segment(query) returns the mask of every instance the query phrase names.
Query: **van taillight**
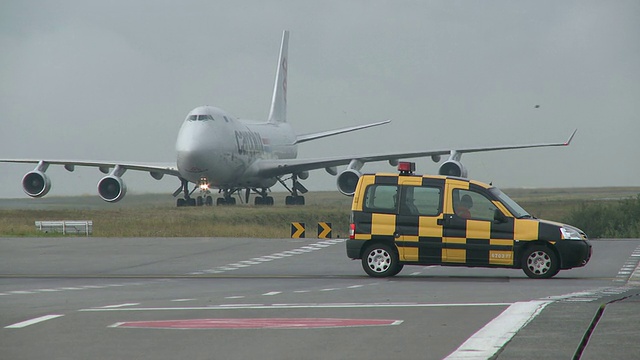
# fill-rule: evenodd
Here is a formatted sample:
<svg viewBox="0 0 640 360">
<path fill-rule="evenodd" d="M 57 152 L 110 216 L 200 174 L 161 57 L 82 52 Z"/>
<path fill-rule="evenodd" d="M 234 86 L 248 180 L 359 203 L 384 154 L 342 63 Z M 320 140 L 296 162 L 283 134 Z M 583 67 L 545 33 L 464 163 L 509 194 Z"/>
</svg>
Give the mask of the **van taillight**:
<svg viewBox="0 0 640 360">
<path fill-rule="evenodd" d="M 350 225 L 349 235 L 349 239 L 354 239 L 355 237 L 355 225 L 356 224 L 352 223 Z"/>
</svg>

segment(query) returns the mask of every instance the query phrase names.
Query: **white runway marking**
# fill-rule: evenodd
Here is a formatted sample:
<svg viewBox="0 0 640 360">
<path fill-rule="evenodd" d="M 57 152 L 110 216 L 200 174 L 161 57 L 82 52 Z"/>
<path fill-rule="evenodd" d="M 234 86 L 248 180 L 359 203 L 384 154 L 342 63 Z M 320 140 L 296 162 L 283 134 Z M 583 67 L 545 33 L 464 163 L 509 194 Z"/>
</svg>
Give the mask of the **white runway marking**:
<svg viewBox="0 0 640 360">
<path fill-rule="evenodd" d="M 29 320 L 28 320 L 11 325 L 4 327 L 8 329 L 22 328 L 38 323 L 64 316 L 65 315 L 45 315 L 47 316 L 43 316 Z"/>
<path fill-rule="evenodd" d="M 152 281 L 117 284 L 95 285 L 90 285 L 74 287 L 45 288 L 25 290 L 11 291 L 3 293 L 0 293 L 0 296 L 19 295 L 34 295 L 46 293 L 50 293 L 72 291 L 103 289 L 114 287 L 133 286 L 137 286 L 146 284 L 150 284 L 159 281 L 165 281 L 163 280 L 154 280 Z"/>
<path fill-rule="evenodd" d="M 633 285 L 637 286 L 640 285 L 640 245 L 634 251 L 627 262 L 623 268 L 630 270 L 630 275 L 625 277 L 625 274 L 618 273 L 618 278 L 620 278 L 620 281 L 626 281 L 627 285 Z"/>
<path fill-rule="evenodd" d="M 123 304 L 110 305 L 99 307 L 102 308 L 108 309 L 111 308 L 120 308 L 124 307 L 133 306 L 139 305 L 139 303 L 125 303 Z"/>
<path fill-rule="evenodd" d="M 295 249 L 253 258 L 249 260 L 240 261 L 210 269 L 192 272 L 187 275 L 218 274 L 258 265 L 275 260 L 281 259 L 314 251 L 323 249 L 329 246 L 344 242 L 347 239 L 330 239 L 311 244 L 305 245 Z M 153 282 L 138 282 L 134 283 L 111 284 L 99 285 L 92 285 L 73 287 L 67 287 L 21 290 L 9 291 L 0 293 L 0 296 L 33 295 L 38 294 L 70 291 L 74 291 L 96 289 L 102 289 L 114 287 L 135 286 L 152 283 Z"/>
<path fill-rule="evenodd" d="M 472 359 L 489 359 L 503 347 L 519 330 L 525 326 L 543 310 L 551 301 L 531 301 L 527 302 L 517 302 L 512 305 L 473 335 L 451 354 L 445 358 L 449 360 Z"/>
<path fill-rule="evenodd" d="M 270 261 L 307 253 L 314 251 L 321 250 L 326 247 L 346 241 L 346 239 L 331 239 L 316 243 L 302 246 L 296 249 L 294 249 L 262 256 L 248 260 L 238 262 L 217 267 L 210 269 L 201 270 L 189 273 L 189 275 L 218 274 L 229 271 L 233 271 L 238 269 L 261 264 Z"/>
<path fill-rule="evenodd" d="M 144 308 L 98 308 L 80 309 L 79 312 L 97 312 L 120 311 L 175 311 L 198 310 L 227 310 L 250 309 L 255 310 L 288 309 L 336 308 L 425 308 L 448 307 L 473 307 L 496 306 L 509 306 L 513 303 L 301 303 L 299 304 L 228 304 L 213 306 L 179 307 L 158 307 L 152 308 L 148 307 Z M 538 303 L 545 303 L 542 300 Z"/>
</svg>

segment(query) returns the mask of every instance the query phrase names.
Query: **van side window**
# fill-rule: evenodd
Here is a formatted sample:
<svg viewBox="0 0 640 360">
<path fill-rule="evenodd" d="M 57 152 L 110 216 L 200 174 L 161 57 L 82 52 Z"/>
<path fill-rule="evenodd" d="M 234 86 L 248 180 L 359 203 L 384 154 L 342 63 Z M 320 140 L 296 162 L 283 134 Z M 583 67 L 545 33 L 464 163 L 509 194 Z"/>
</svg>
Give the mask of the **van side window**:
<svg viewBox="0 0 640 360">
<path fill-rule="evenodd" d="M 396 213 L 398 187 L 397 185 L 375 184 L 368 187 L 365 192 L 363 206 L 365 211 L 371 212 L 388 213 Z"/>
<path fill-rule="evenodd" d="M 472 219 L 493 221 L 496 207 L 489 198 L 482 194 L 471 190 L 455 189 L 454 188 L 452 196 L 454 213 L 458 216 L 465 219 Z"/>
<path fill-rule="evenodd" d="M 405 202 L 408 204 L 406 208 L 408 210 L 407 214 L 413 215 L 430 216 L 435 216 L 441 213 L 441 189 L 436 187 L 424 187 L 409 186 L 405 187 Z M 403 208 L 401 205 L 401 215 L 403 212 Z"/>
</svg>

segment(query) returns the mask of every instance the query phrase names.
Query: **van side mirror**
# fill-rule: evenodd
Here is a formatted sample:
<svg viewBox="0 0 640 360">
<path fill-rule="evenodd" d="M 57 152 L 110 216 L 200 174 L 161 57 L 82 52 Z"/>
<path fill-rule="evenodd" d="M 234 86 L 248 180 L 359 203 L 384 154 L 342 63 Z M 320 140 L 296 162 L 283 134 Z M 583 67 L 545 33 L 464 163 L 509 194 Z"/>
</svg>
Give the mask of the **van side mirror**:
<svg viewBox="0 0 640 360">
<path fill-rule="evenodd" d="M 506 217 L 500 210 L 496 208 L 494 211 L 494 222 L 497 223 L 503 223 L 507 222 L 507 218 Z"/>
</svg>

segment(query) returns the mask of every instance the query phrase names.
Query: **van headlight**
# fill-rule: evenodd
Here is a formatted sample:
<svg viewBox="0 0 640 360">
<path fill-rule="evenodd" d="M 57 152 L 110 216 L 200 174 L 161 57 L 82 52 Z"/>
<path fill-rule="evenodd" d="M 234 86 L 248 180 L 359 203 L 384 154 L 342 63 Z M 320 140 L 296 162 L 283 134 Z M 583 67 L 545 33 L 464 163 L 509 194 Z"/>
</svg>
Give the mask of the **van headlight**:
<svg viewBox="0 0 640 360">
<path fill-rule="evenodd" d="M 562 236 L 563 239 L 568 240 L 582 240 L 582 237 L 580 233 L 577 229 L 563 226 L 560 229 Z"/>
</svg>

